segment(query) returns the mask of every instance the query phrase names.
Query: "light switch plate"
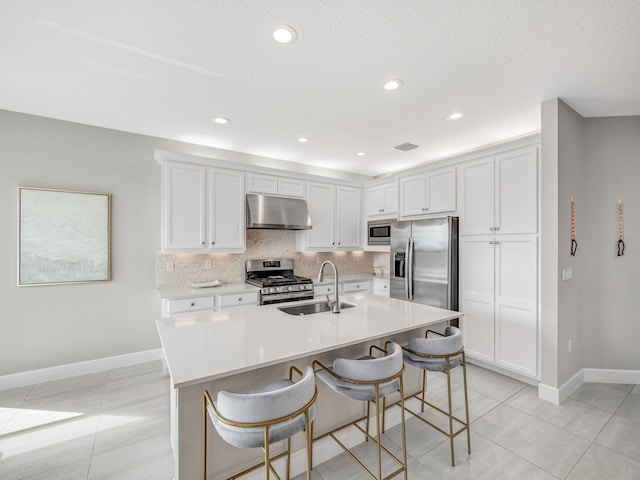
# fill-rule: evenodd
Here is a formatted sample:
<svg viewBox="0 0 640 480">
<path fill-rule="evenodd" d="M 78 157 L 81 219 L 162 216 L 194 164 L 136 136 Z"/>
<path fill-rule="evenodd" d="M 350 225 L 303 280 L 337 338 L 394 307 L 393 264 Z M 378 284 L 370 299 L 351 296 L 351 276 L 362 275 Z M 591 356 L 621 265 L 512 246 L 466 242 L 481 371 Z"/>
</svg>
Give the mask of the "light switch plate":
<svg viewBox="0 0 640 480">
<path fill-rule="evenodd" d="M 566 281 L 572 280 L 572 267 L 565 267 L 561 269 L 561 281 L 565 282 Z"/>
</svg>

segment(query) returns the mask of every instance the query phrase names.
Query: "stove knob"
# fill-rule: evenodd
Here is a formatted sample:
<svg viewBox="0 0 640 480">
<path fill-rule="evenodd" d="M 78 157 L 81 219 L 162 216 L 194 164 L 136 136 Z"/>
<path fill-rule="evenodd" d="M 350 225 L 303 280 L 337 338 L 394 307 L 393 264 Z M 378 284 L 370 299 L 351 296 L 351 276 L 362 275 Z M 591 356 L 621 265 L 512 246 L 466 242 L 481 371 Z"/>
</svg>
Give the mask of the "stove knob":
<svg viewBox="0 0 640 480">
<path fill-rule="evenodd" d="M 287 289 L 289 291 L 293 291 L 294 289 L 294 287 L 292 286 L 288 286 Z"/>
<path fill-rule="evenodd" d="M 271 287 L 270 289 L 270 293 L 277 293 L 278 289 L 274 287 Z"/>
</svg>

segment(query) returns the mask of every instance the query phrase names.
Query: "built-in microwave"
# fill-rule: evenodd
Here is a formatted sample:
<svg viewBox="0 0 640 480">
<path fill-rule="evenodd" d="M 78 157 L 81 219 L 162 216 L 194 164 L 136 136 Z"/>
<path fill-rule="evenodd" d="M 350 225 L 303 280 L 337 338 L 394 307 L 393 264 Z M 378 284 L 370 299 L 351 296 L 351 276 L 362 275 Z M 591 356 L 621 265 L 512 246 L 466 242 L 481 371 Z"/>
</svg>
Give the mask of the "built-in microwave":
<svg viewBox="0 0 640 480">
<path fill-rule="evenodd" d="M 372 221 L 368 222 L 368 245 L 390 245 L 390 234 L 391 222 L 388 220 L 381 220 L 377 221 Z"/>
</svg>

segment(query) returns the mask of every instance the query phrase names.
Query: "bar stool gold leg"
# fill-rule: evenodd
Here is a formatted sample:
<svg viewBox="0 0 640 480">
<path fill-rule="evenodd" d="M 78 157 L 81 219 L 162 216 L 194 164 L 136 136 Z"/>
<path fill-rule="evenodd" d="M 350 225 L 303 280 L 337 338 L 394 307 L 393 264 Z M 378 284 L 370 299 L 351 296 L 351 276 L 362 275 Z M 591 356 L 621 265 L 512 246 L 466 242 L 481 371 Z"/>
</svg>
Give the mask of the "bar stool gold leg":
<svg viewBox="0 0 640 480">
<path fill-rule="evenodd" d="M 468 452 L 470 455 L 471 451 L 470 431 L 468 427 L 469 423 L 468 394 L 467 391 L 467 385 L 466 364 L 466 360 L 464 350 L 462 353 L 462 358 L 463 376 L 464 384 L 465 406 L 465 410 L 467 429 L 467 436 Z"/>
</svg>

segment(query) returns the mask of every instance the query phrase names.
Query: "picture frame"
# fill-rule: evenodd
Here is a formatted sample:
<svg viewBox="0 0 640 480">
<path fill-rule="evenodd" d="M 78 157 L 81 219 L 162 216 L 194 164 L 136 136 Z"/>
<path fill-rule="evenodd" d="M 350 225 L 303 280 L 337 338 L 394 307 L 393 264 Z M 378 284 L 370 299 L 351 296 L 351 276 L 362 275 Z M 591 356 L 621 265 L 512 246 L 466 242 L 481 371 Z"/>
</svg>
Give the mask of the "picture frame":
<svg viewBox="0 0 640 480">
<path fill-rule="evenodd" d="M 18 194 L 18 286 L 52 285 L 111 281 L 111 194 L 82 191 L 19 186 Z"/>
</svg>

